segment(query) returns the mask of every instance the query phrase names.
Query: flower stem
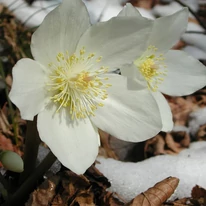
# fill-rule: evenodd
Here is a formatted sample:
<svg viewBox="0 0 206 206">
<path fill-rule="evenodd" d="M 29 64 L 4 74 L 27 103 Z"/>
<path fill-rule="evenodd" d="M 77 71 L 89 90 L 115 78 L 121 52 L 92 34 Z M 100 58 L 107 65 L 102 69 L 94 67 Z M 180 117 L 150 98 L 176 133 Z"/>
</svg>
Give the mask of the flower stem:
<svg viewBox="0 0 206 206">
<path fill-rule="evenodd" d="M 9 190 L 9 184 L 2 174 L 0 172 L 0 181 L 1 183 L 8 192 Z"/>
<path fill-rule="evenodd" d="M 25 145 L 24 156 L 24 172 L 21 173 L 19 182 L 20 184 L 26 180 L 29 175 L 33 172 L 36 166 L 36 162 L 38 153 L 39 143 L 40 145 L 40 140 L 37 129 L 36 124 L 36 116 L 33 121 L 27 121 L 27 128 Z"/>
<path fill-rule="evenodd" d="M 34 190 L 37 180 L 39 180 L 52 165 L 55 162 L 56 158 L 51 151 L 49 153 L 36 169 L 32 171 L 32 172 L 28 178 L 26 180 L 19 188 L 9 199 L 8 201 L 3 204 L 3 206 L 11 206 L 15 205 L 16 206 L 18 202 L 18 205 L 23 205 L 23 200 L 24 202 L 27 197 L 28 199 L 27 195 Z"/>
</svg>

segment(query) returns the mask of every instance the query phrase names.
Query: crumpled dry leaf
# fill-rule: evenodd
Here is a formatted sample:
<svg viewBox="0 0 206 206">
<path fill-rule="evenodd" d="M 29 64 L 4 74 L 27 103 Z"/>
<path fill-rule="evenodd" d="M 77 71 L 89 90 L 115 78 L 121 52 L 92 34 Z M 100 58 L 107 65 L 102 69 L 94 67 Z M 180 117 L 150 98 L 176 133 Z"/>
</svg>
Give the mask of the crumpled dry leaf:
<svg viewBox="0 0 206 206">
<path fill-rule="evenodd" d="M 151 139 L 147 140 L 145 144 L 144 150 L 144 154 L 145 158 L 158 155 L 167 154 L 175 154 L 179 153 L 183 149 L 189 147 L 190 141 L 190 137 L 188 133 L 184 131 L 174 131 L 170 133 L 164 133 L 162 132 L 157 135 Z"/>
<path fill-rule="evenodd" d="M 159 182 L 153 186 L 153 187 L 142 193 L 136 197 L 130 202 L 126 205 L 129 206 L 161 206 L 174 192 L 179 183 L 179 179 L 175 177 L 169 177 Z"/>
<path fill-rule="evenodd" d="M 197 140 L 206 140 L 206 124 L 205 124 L 201 126 L 200 127 L 196 135 L 195 136 Z"/>
<path fill-rule="evenodd" d="M 1 108 L 0 111 L 0 131 L 1 129 L 4 134 L 13 135 L 11 131 L 11 127 L 7 119 L 5 114 L 2 110 Z"/>
<path fill-rule="evenodd" d="M 105 157 L 107 158 L 109 157 L 114 159 L 118 159 L 115 153 L 111 147 L 109 141 L 110 141 L 110 137 L 112 137 L 107 133 L 99 129 L 99 133 L 100 137 L 101 145 L 99 152 L 100 155 Z"/>
<path fill-rule="evenodd" d="M 206 89 L 202 89 L 198 91 L 193 94 L 186 97 L 186 100 L 192 102 L 192 103 L 197 105 L 197 106 L 201 108 L 206 106 Z"/>
<path fill-rule="evenodd" d="M 187 203 L 190 203 L 190 199 L 192 198 L 181 198 L 183 199 L 179 199 L 174 201 L 169 201 L 164 204 L 164 205 L 168 206 L 167 205 L 182 206 L 190 205 L 190 206 L 192 205 Z"/>
<path fill-rule="evenodd" d="M 103 205 L 114 206 L 121 206 L 125 204 L 118 196 L 113 193 L 106 191 L 109 186 L 111 185 L 107 179 L 103 174 L 98 171 L 94 166 L 91 166 L 84 175 L 78 175 L 68 170 L 59 173 L 49 178 L 36 190 L 31 194 L 26 206 L 65 206 L 67 205 L 74 206 L 78 205 L 83 206 Z"/>
<path fill-rule="evenodd" d="M 206 189 L 203 188 L 197 185 L 194 187 L 193 188 L 191 194 L 193 199 L 191 199 L 191 202 L 195 205 L 206 205 Z"/>
<path fill-rule="evenodd" d="M 176 126 L 177 125 L 181 125 L 185 126 L 187 123 L 189 118 L 189 114 L 197 109 L 198 109 L 198 105 L 193 102 L 192 100 L 183 98 L 184 97 L 167 97 L 167 99 L 171 108 L 171 109 L 173 116 L 173 120 Z"/>
<path fill-rule="evenodd" d="M 56 186 L 58 181 L 59 181 L 59 177 L 55 176 L 52 178 L 52 182 L 51 180 L 47 180 L 36 190 L 32 193 L 32 198 L 27 202 L 25 206 L 47 206 L 51 202 L 55 195 Z"/>
</svg>

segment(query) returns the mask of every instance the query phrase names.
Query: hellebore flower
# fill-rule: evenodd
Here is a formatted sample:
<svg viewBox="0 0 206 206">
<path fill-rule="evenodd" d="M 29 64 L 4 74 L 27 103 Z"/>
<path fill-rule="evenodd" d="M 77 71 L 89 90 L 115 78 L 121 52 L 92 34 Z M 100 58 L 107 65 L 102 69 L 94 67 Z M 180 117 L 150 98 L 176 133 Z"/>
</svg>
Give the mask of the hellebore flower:
<svg viewBox="0 0 206 206">
<path fill-rule="evenodd" d="M 10 95 L 11 100 L 20 110 L 22 118 L 28 120 L 33 120 L 34 116 L 37 115 L 37 127 L 41 140 L 46 143 L 64 166 L 79 174 L 84 173 L 87 168 L 94 162 L 98 153 L 99 139 L 98 128 L 99 128 L 123 140 L 136 142 L 145 140 L 155 135 L 160 131 L 162 126 L 160 113 L 155 100 L 148 90 L 136 84 L 137 90 L 131 92 L 127 88 L 127 78 L 116 74 L 109 73 L 124 64 L 130 63 L 136 56 L 136 47 L 137 43 L 140 52 L 145 43 L 139 41 L 143 39 L 145 42 L 151 29 L 150 23 L 146 19 L 138 23 L 134 17 L 116 17 L 107 22 L 101 23 L 91 26 L 89 20 L 87 11 L 81 0 L 64 0 L 61 5 L 48 14 L 44 20 L 32 37 L 31 51 L 35 60 L 25 58 L 17 62 L 13 69 L 13 83 Z"/>
<path fill-rule="evenodd" d="M 146 20 L 153 23 L 151 33 L 145 44 L 145 49 L 143 50 L 141 55 L 136 55 L 136 57 L 133 61 L 133 64 L 122 67 L 121 70 L 122 75 L 132 78 L 137 82 L 148 88 L 152 93 L 157 102 L 162 118 L 163 127 L 161 131 L 170 131 L 173 126 L 172 116 L 170 108 L 162 93 L 173 96 L 187 95 L 192 93 L 206 85 L 206 67 L 202 65 L 199 61 L 192 57 L 187 55 L 185 52 L 176 50 L 168 50 L 178 41 L 180 37 L 185 31 L 188 19 L 188 9 L 182 9 L 181 11 L 169 16 L 159 18 L 155 20 Z M 119 16 L 131 16 L 136 17 L 136 21 L 140 22 L 147 19 L 143 17 L 134 7 L 129 4 L 127 4 L 124 9 L 120 12 Z M 137 53 L 139 54 L 140 52 L 137 47 Z"/>
</svg>

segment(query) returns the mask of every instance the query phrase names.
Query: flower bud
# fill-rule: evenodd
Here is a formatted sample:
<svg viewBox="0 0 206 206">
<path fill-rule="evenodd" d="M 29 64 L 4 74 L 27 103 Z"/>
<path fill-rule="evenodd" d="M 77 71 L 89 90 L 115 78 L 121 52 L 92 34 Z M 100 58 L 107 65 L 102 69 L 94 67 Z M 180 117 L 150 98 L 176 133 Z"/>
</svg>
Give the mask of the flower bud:
<svg viewBox="0 0 206 206">
<path fill-rule="evenodd" d="M 1 152 L 0 156 L 0 160 L 4 168 L 11 171 L 21 173 L 19 172 L 23 172 L 24 168 L 23 170 L 23 161 L 21 157 L 16 153 L 11 151 L 4 151 L 2 152 Z"/>
</svg>

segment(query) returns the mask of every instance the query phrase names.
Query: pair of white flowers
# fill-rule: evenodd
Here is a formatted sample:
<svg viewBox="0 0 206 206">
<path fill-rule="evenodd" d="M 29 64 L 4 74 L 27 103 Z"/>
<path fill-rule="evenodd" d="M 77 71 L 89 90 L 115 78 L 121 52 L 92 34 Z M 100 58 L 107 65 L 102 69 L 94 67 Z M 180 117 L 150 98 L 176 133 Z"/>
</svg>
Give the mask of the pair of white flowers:
<svg viewBox="0 0 206 206">
<path fill-rule="evenodd" d="M 160 131 L 169 131 L 173 127 L 171 111 L 162 93 L 170 95 L 187 95 L 206 85 L 206 69 L 203 65 L 193 58 L 180 51 L 168 51 L 177 41 L 185 30 L 188 18 L 188 10 L 184 9 L 170 16 L 160 18 L 154 21 L 142 17 L 136 9 L 128 3 L 118 16 L 106 22 L 91 26 L 86 8 L 81 0 L 63 0 L 62 4 L 47 15 L 43 22 L 32 36 L 31 50 L 35 60 L 25 58 L 17 62 L 13 69 L 13 83 L 10 95 L 11 100 L 20 110 L 23 119 L 32 120 L 37 115 L 37 126 L 40 137 L 50 148 L 62 164 L 79 174 L 84 172 L 95 160 L 98 153 L 98 148 L 100 144 L 98 128 L 123 140 L 135 142 L 143 141 L 155 135 Z M 112 73 L 116 68 L 120 68 L 122 75 Z"/>
</svg>

